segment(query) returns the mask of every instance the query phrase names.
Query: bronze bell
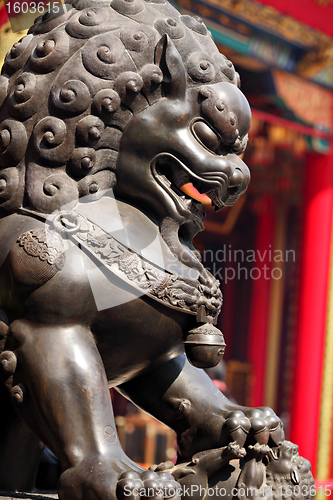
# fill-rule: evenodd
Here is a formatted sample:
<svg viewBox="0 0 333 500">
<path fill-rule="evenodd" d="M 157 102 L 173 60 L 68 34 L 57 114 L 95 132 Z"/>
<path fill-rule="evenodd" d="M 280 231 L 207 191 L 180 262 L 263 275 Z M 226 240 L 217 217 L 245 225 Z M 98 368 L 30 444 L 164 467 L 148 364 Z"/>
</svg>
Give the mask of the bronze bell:
<svg viewBox="0 0 333 500">
<path fill-rule="evenodd" d="M 190 330 L 184 342 L 185 350 L 187 357 L 191 364 L 199 368 L 209 368 L 217 365 L 224 355 L 226 345 L 224 339 L 222 332 L 212 324 L 206 323 L 196 328 Z"/>
</svg>

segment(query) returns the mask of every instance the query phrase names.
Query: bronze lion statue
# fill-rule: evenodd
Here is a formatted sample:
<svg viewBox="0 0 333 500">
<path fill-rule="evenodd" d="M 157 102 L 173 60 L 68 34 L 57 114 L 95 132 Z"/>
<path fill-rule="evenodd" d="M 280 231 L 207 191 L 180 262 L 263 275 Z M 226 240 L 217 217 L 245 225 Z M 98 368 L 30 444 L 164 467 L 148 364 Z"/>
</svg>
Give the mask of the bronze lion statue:
<svg viewBox="0 0 333 500">
<path fill-rule="evenodd" d="M 138 499 L 142 492 L 150 498 L 187 498 L 186 486 L 203 486 L 190 492 L 190 498 L 204 498 L 213 480 L 225 484 L 227 493 L 240 482 L 260 493 L 269 459 L 285 444 L 282 424 L 272 410 L 243 408 L 229 402 L 217 389 L 201 368 L 216 364 L 224 353 L 223 335 L 215 326 L 223 302 L 218 283 L 202 264 L 191 240 L 203 227 L 202 205 L 180 190 L 188 182 L 210 197 L 217 210 L 233 204 L 249 185 L 249 170 L 239 157 L 246 147 L 251 117 L 248 102 L 239 89 L 239 78 L 231 62 L 219 52 L 201 19 L 178 13 L 166 0 L 76 0 L 61 7 L 61 12 L 47 11 L 7 54 L 0 80 L 0 211 L 1 316 L 0 329 L 1 402 L 0 489 L 4 491 L 31 491 L 43 444 L 50 448 L 59 459 L 63 470 L 58 489 L 60 500 Z M 178 442 L 178 464 L 162 463 L 146 471 L 126 457 L 118 441 L 108 387 L 114 387 L 139 406 L 175 430 Z"/>
</svg>

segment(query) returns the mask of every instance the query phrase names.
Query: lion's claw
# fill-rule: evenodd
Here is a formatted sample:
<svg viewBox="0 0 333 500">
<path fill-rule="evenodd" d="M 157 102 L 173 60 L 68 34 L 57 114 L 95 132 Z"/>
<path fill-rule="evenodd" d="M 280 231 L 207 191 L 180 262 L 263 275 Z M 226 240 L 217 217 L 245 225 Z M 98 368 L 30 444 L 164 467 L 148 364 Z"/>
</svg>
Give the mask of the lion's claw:
<svg viewBox="0 0 333 500">
<path fill-rule="evenodd" d="M 261 410 L 267 423 L 267 426 L 269 430 L 270 437 L 273 441 L 276 446 L 279 446 L 285 439 L 285 434 L 283 429 L 283 425 L 280 419 L 271 408 L 267 407 L 263 407 L 259 409 Z"/>
<path fill-rule="evenodd" d="M 245 443 L 246 439 L 251 427 L 251 424 L 249 420 L 244 414 L 243 412 L 237 410 L 229 413 L 226 418 L 224 426 L 231 437 L 233 442 L 236 442 L 241 448 Z"/>
<path fill-rule="evenodd" d="M 165 461 L 167 462 L 162 462 L 159 464 L 154 464 L 149 467 L 148 471 L 160 472 L 172 469 L 174 467 L 174 463 L 170 461 Z"/>
</svg>

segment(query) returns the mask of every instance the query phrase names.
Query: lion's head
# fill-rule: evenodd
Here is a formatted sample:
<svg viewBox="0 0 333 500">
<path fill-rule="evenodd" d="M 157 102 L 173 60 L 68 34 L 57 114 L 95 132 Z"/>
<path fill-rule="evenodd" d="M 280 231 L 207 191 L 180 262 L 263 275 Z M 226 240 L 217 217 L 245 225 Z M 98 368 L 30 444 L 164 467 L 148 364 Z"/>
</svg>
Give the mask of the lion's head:
<svg viewBox="0 0 333 500">
<path fill-rule="evenodd" d="M 191 248 L 191 239 L 202 227 L 203 217 L 200 204 L 186 195 L 179 189 L 190 181 L 199 191 L 208 195 L 217 209 L 232 204 L 247 187 L 249 180 L 248 169 L 238 156 L 246 147 L 250 118 L 249 104 L 238 88 L 239 78 L 231 62 L 218 52 L 209 32 L 200 19 L 180 14 L 166 0 L 75 0 L 63 7 L 61 13 L 50 12 L 38 19 L 27 36 L 15 45 L 7 55 L 0 82 L 1 121 L 0 132 L 0 200 L 2 213 L 12 213 L 25 206 L 33 211 L 49 214 L 65 205 L 74 206 L 80 197 L 88 195 L 98 198 L 107 189 L 114 188 L 117 196 L 141 209 L 159 225 L 164 238 L 177 257 L 184 251 L 191 266 L 202 267 Z"/>
</svg>

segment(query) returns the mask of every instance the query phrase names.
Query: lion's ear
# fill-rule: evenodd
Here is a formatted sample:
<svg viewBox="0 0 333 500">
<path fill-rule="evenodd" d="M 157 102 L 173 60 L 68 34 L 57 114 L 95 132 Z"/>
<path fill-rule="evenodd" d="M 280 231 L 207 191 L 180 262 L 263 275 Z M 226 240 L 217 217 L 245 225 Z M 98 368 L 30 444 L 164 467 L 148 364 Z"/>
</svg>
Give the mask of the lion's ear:
<svg viewBox="0 0 333 500">
<path fill-rule="evenodd" d="M 163 73 L 163 85 L 165 89 L 165 94 L 172 99 L 185 99 L 186 87 L 186 73 L 182 59 L 178 51 L 172 41 L 167 34 L 164 34 L 157 44 L 155 52 L 155 62 L 161 69 Z"/>
</svg>

